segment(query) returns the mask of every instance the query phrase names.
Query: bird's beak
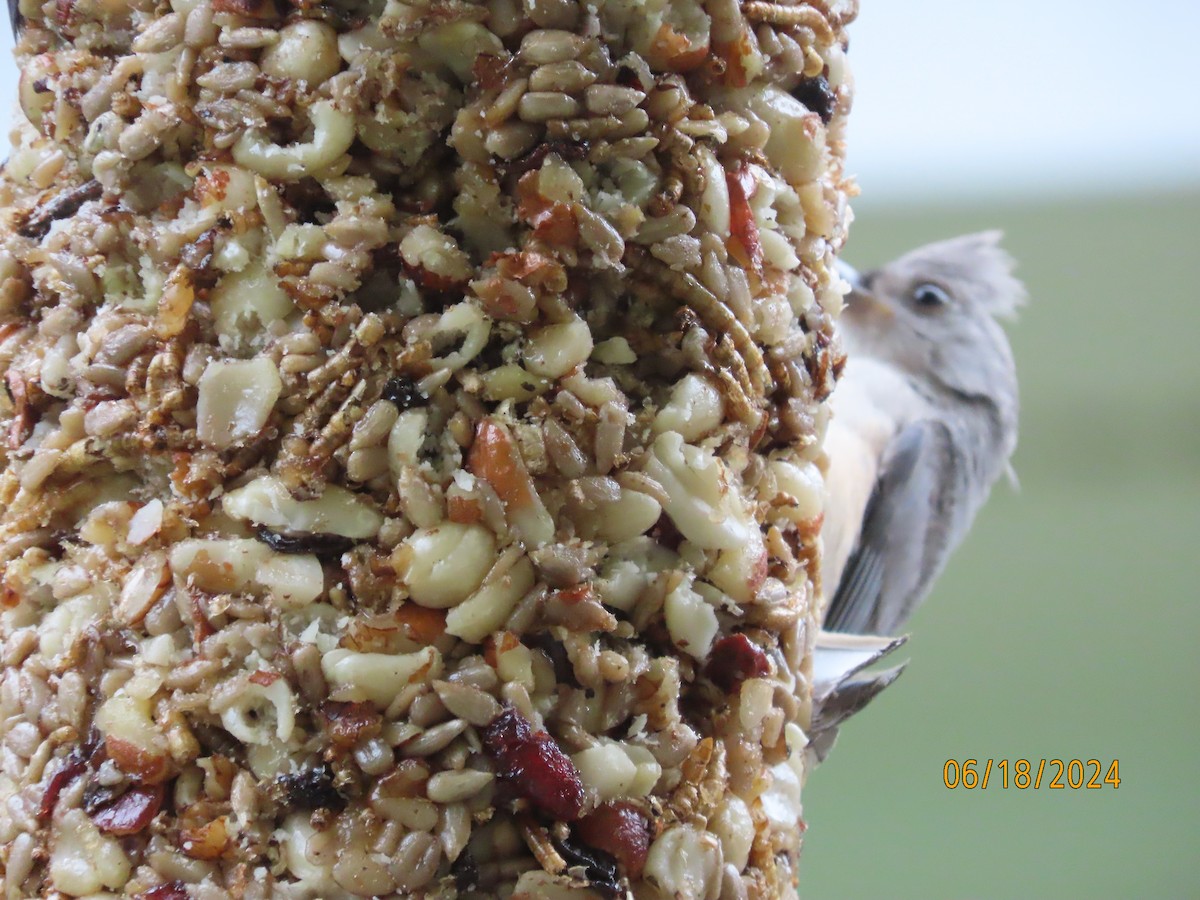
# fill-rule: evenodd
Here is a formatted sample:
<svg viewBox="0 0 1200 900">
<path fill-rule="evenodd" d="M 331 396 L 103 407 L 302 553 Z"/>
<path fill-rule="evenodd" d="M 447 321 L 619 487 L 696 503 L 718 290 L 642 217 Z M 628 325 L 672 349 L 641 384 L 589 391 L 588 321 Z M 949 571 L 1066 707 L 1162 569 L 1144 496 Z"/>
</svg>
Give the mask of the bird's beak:
<svg viewBox="0 0 1200 900">
<path fill-rule="evenodd" d="M 894 317 L 894 310 L 868 287 L 866 279 L 855 269 L 847 263 L 839 259 L 837 263 L 838 272 L 852 289 L 846 297 L 848 315 L 856 317 L 874 317 L 886 320 Z"/>
</svg>

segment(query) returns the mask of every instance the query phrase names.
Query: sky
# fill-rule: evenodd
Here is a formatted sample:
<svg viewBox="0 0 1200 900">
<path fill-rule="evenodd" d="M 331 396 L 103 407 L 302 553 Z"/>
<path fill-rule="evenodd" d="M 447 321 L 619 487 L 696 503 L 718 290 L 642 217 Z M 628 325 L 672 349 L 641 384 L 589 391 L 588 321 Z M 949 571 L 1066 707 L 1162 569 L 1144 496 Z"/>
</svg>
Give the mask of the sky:
<svg viewBox="0 0 1200 900">
<path fill-rule="evenodd" d="M 850 170 L 858 176 L 865 198 L 1023 197 L 1048 190 L 1064 193 L 1126 193 L 1143 189 L 1200 184 L 1200 56 L 1194 46 L 1200 27 L 1200 4 L 1192 0 L 1167 0 L 1143 5 L 1111 0 L 1005 0 L 1001 4 L 958 0 L 861 0 L 860 18 L 850 26 L 850 61 L 856 77 L 856 97 L 848 133 Z"/>
<path fill-rule="evenodd" d="M 1006 0 L 1002 4 L 958 0 L 861 0 L 861 16 L 850 28 L 850 56 L 858 89 L 849 131 L 849 170 L 857 175 L 866 202 L 926 200 L 933 205 L 979 198 L 1020 200 L 1050 191 L 1061 194 L 1107 194 L 1200 185 L 1200 55 L 1193 47 L 1200 30 L 1200 4 L 1192 0 L 1164 0 L 1144 6 L 1111 0 Z M 15 97 L 16 69 L 10 61 L 0 72 L 0 97 Z M 0 57 L 10 58 L 11 37 L 0 27 Z M 0 113 L 13 107 L 0 99 Z"/>
</svg>

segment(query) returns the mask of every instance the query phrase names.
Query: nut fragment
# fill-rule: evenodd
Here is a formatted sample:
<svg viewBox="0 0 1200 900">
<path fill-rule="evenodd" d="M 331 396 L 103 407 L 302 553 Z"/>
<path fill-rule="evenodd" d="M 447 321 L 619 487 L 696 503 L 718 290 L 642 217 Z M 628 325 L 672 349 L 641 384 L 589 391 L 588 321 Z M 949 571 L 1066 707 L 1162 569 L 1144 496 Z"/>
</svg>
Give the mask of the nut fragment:
<svg viewBox="0 0 1200 900">
<path fill-rule="evenodd" d="M 697 900 L 717 900 L 721 884 L 720 873 L 723 864 L 721 845 L 714 835 L 699 831 L 691 825 L 676 825 L 663 832 L 653 843 L 648 854 L 645 870 L 646 878 L 668 896 L 688 897 Z"/>
<path fill-rule="evenodd" d="M 233 146 L 233 158 L 239 164 L 266 178 L 293 181 L 318 172 L 332 164 L 350 148 L 355 136 L 354 120 L 350 115 L 335 108 L 330 101 L 315 102 L 308 113 L 315 129 L 312 138 L 309 142 L 280 146 L 272 143 L 258 130 L 246 131 Z"/>
<path fill-rule="evenodd" d="M 592 352 L 593 346 L 590 329 L 582 319 L 577 317 L 569 322 L 545 326 L 531 336 L 525 352 L 525 367 L 535 375 L 550 378 L 557 378 L 567 374 L 583 363 Z"/>
<path fill-rule="evenodd" d="M 336 43 L 336 32 L 326 24 L 308 19 L 303 19 L 285 26 L 280 32 L 278 41 L 271 45 L 262 55 L 260 64 L 263 71 L 268 74 L 307 82 L 313 85 L 320 84 L 336 73 L 340 67 Z"/>
<path fill-rule="evenodd" d="M 199 398 L 197 408 L 197 434 L 200 440 L 218 449 L 225 449 L 258 435 L 264 427 L 284 386 L 274 363 L 265 356 L 245 361 L 215 361 L 209 364 L 199 382 Z"/>
<path fill-rule="evenodd" d="M 481 526 L 447 522 L 435 527 L 420 529 L 408 538 L 393 557 L 397 573 L 406 585 L 414 602 L 426 607 L 440 609 L 450 608 L 462 602 L 480 585 L 496 558 L 495 540 L 491 533 Z"/>
<path fill-rule="evenodd" d="M 119 891 L 129 878 L 131 871 L 130 863 L 116 838 L 103 835 L 82 809 L 73 809 L 66 812 L 55 825 L 53 845 L 50 858 L 50 879 L 57 890 L 73 896 L 86 896 L 95 894 L 106 888 Z"/>
<path fill-rule="evenodd" d="M 436 648 L 427 647 L 418 652 L 405 654 L 360 653 L 343 649 L 331 650 L 322 657 L 321 666 L 326 679 L 343 700 L 368 700 L 385 709 L 410 682 L 416 679 L 425 681 L 438 677 L 442 670 L 442 656 Z"/>
<path fill-rule="evenodd" d="M 663 507 L 683 535 L 703 548 L 732 549 L 750 540 L 753 524 L 747 517 L 723 463 L 709 451 L 685 443 L 679 432 L 668 431 L 657 438 L 645 468 L 646 473 L 664 487 L 667 497 Z"/>
<path fill-rule="evenodd" d="M 696 659 L 703 660 L 708 654 L 719 628 L 717 617 L 711 605 L 684 580 L 678 584 L 665 598 L 664 609 L 667 628 L 675 645 Z"/>
<path fill-rule="evenodd" d="M 295 500 L 280 480 L 271 476 L 263 476 L 225 495 L 221 505 L 230 516 L 273 528 L 290 531 L 337 535 L 353 539 L 371 538 L 377 533 L 384 517 L 363 497 L 337 485 L 327 485 L 315 500 Z"/>
<path fill-rule="evenodd" d="M 501 627 L 520 599 L 526 595 L 534 585 L 535 578 L 532 563 L 526 558 L 522 558 L 506 572 L 495 579 L 491 579 L 470 597 L 449 612 L 446 622 L 446 632 L 474 643 L 481 642 L 485 637 Z"/>
</svg>

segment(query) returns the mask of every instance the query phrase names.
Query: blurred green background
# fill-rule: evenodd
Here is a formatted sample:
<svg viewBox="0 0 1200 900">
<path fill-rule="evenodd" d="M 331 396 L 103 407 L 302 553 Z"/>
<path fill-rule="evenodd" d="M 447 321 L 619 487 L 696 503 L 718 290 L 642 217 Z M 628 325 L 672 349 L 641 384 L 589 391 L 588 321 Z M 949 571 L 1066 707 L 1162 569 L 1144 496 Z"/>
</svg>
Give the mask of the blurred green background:
<svg viewBox="0 0 1200 900">
<path fill-rule="evenodd" d="M 1195 274 L 1200 254 L 1200 190 L 1168 194 L 1013 205 L 977 203 L 957 209 L 915 211 L 860 202 L 845 257 L 864 270 L 928 240 L 999 226 L 1032 297 L 1017 323 L 1008 326 L 1022 386 L 1022 431 L 1015 461 L 1020 491 L 1001 483 L 931 597 L 910 623 L 909 670 L 844 730 L 829 760 L 811 775 L 805 789 L 806 839 L 800 894 L 808 900 L 843 898 L 1200 898 L 1200 792 L 1193 767 L 1200 740 L 1200 593 L 1197 589 L 1200 531 L 1200 295 Z M 1117 758 L 1122 781 L 1117 790 L 1002 790 L 994 775 L 987 791 L 944 788 L 943 764 L 966 759 Z"/>
</svg>

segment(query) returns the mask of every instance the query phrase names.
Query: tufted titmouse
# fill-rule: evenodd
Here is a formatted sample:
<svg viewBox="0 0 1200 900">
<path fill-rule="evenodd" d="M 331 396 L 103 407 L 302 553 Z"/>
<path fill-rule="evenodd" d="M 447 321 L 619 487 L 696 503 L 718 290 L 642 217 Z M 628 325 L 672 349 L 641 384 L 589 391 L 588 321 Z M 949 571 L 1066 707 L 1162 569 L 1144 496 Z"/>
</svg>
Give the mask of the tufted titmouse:
<svg viewBox="0 0 1200 900">
<path fill-rule="evenodd" d="M 911 252 L 877 270 L 861 275 L 845 267 L 852 288 L 841 322 L 848 362 L 831 400 L 833 415 L 825 441 L 828 458 L 823 577 L 829 602 L 823 625 L 829 631 L 891 635 L 897 632 L 929 590 L 1007 465 L 1016 443 L 1018 403 L 1015 367 L 1007 339 L 994 317 L 1011 315 L 1026 297 L 1023 285 L 1012 276 L 1013 259 L 999 247 L 999 232 L 987 232 L 934 243 Z"/>
</svg>

